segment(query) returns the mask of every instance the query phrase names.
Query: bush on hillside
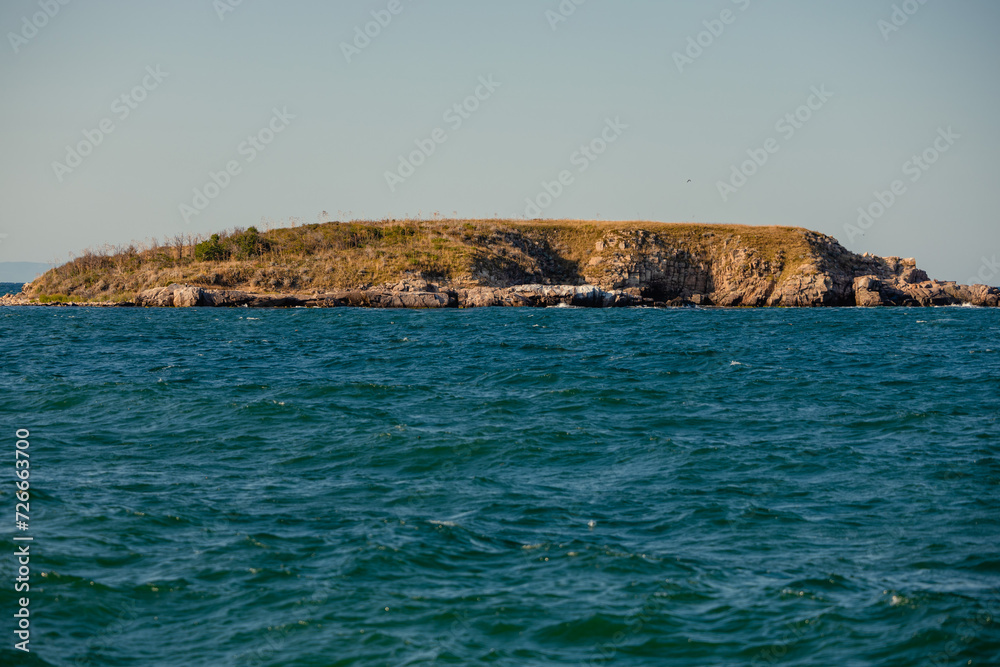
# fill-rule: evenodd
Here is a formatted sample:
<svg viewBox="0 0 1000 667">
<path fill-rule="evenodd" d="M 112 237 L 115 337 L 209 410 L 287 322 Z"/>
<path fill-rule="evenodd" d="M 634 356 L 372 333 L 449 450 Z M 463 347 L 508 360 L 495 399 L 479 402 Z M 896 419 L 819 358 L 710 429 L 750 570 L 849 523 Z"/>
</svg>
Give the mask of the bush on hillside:
<svg viewBox="0 0 1000 667">
<path fill-rule="evenodd" d="M 218 234 L 213 234 L 210 239 L 195 246 L 195 258 L 199 261 L 220 261 L 232 258 L 244 260 L 260 256 L 270 249 L 270 243 L 263 238 L 255 227 L 250 227 L 246 231 L 234 233 L 224 239 Z"/>
<path fill-rule="evenodd" d="M 226 259 L 229 255 L 220 242 L 220 236 L 217 234 L 213 234 L 210 239 L 196 245 L 195 250 L 195 258 L 199 261 L 218 261 Z"/>
</svg>

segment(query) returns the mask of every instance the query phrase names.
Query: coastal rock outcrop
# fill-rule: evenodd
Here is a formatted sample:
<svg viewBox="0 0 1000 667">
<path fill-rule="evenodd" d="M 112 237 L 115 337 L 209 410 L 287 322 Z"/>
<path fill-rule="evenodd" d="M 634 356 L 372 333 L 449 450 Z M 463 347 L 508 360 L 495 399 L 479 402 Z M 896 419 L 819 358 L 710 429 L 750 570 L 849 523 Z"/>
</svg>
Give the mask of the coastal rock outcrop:
<svg viewBox="0 0 1000 667">
<path fill-rule="evenodd" d="M 575 286 L 559 285 L 520 285 L 508 288 L 482 288 L 461 289 L 456 291 L 458 306 L 464 308 L 503 306 L 542 307 L 565 306 L 607 308 L 641 305 L 642 301 L 637 290 L 605 290 L 592 285 Z"/>
<path fill-rule="evenodd" d="M 174 284 L 141 292 L 135 299 L 135 305 L 143 307 L 309 307 L 317 308 L 354 307 L 409 309 L 471 308 L 506 306 L 511 307 L 542 307 L 565 306 L 606 308 L 641 305 L 643 301 L 637 290 L 606 291 L 595 286 L 537 285 L 522 285 L 506 288 L 445 289 L 433 283 L 404 281 L 396 284 L 361 290 L 348 290 L 305 295 L 264 295 L 238 291 L 212 290 L 186 285 Z"/>
<path fill-rule="evenodd" d="M 186 285 L 172 284 L 168 286 L 144 291 L 137 295 L 135 299 L 136 305 L 144 307 L 191 307 L 199 305 L 202 294 L 202 289 Z"/>
<path fill-rule="evenodd" d="M 7 294 L 0 297 L 0 306 L 14 306 L 31 305 L 31 300 L 21 292 L 14 294 Z"/>
<path fill-rule="evenodd" d="M 807 245 L 804 259 L 791 266 L 785 249 L 777 249 L 771 257 L 765 257 L 738 236 L 719 238 L 713 231 L 702 234 L 702 253 L 697 253 L 678 247 L 672 239 L 639 230 L 631 232 L 612 232 L 596 243 L 593 255 L 585 267 L 584 276 L 588 281 L 605 289 L 633 288 L 639 290 L 644 302 L 682 302 L 729 307 L 912 306 L 941 306 L 965 304 L 996 308 L 1000 299 L 1000 289 L 983 285 L 965 286 L 956 283 L 931 280 L 912 258 L 882 257 L 867 254 L 857 255 L 845 249 L 834 238 L 807 231 L 802 237 Z"/>
</svg>

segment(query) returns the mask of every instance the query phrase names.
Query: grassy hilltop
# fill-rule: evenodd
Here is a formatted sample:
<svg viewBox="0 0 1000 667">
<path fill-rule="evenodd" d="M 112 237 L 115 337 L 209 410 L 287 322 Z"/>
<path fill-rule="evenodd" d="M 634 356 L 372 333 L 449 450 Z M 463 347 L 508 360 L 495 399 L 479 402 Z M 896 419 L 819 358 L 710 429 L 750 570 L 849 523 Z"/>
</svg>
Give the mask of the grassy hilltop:
<svg viewBox="0 0 1000 667">
<path fill-rule="evenodd" d="M 375 222 L 327 223 L 260 231 L 255 228 L 230 230 L 207 238 L 177 237 L 166 243 L 156 242 L 84 251 L 80 256 L 48 272 L 25 287 L 25 293 L 42 301 L 126 301 L 143 290 L 181 282 L 208 288 L 237 289 L 260 292 L 298 293 L 371 287 L 415 275 L 458 287 L 486 286 L 501 287 L 528 283 L 579 285 L 591 278 L 605 244 L 626 237 L 641 240 L 651 236 L 689 258 L 715 257 L 733 241 L 755 261 L 778 268 L 780 275 L 795 270 L 810 259 L 813 233 L 801 228 L 640 222 L 470 220 L 386 220 Z"/>
</svg>

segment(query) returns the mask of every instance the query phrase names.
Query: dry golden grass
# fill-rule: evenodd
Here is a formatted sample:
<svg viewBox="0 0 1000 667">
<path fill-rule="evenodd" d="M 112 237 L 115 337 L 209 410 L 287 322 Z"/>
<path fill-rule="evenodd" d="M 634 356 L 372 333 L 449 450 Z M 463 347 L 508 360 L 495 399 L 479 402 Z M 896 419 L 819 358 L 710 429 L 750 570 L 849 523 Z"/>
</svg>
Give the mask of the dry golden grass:
<svg viewBox="0 0 1000 667">
<path fill-rule="evenodd" d="M 751 250 L 764 261 L 780 260 L 787 272 L 807 260 L 811 251 L 805 228 L 627 221 L 612 222 L 583 220 L 532 221 L 498 220 L 386 220 L 374 222 L 328 223 L 276 229 L 260 233 L 263 242 L 258 254 L 217 261 L 196 261 L 195 244 L 204 239 L 175 237 L 172 243 L 87 251 L 79 257 L 44 274 L 24 289 L 28 295 L 50 299 L 124 300 L 145 289 L 180 282 L 209 287 L 267 292 L 305 292 L 379 285 L 415 275 L 458 286 L 534 283 L 581 283 L 583 268 L 594 254 L 597 242 L 616 234 L 620 236 L 655 235 L 659 242 L 707 259 L 724 251 L 725 240 Z M 243 229 L 220 235 L 222 243 L 238 238 Z"/>
</svg>

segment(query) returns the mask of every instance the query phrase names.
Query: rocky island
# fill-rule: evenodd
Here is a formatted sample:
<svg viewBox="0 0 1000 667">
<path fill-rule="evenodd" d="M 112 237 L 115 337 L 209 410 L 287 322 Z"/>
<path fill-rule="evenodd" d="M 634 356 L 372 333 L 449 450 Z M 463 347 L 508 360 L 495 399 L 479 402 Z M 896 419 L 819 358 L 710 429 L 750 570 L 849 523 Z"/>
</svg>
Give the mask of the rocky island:
<svg viewBox="0 0 1000 667">
<path fill-rule="evenodd" d="M 172 242 L 89 251 L 26 285 L 21 294 L 0 298 L 0 305 L 70 304 L 157 307 L 306 307 L 463 308 L 498 306 L 548 306 L 615 307 L 638 306 L 800 307 L 1000 305 L 1000 290 L 994 287 L 933 280 L 910 259 L 853 254 L 831 237 L 802 228 L 636 222 L 458 220 L 386 220 L 377 222 L 325 223 L 264 231 L 239 229 L 205 239 L 175 237 Z"/>
</svg>

